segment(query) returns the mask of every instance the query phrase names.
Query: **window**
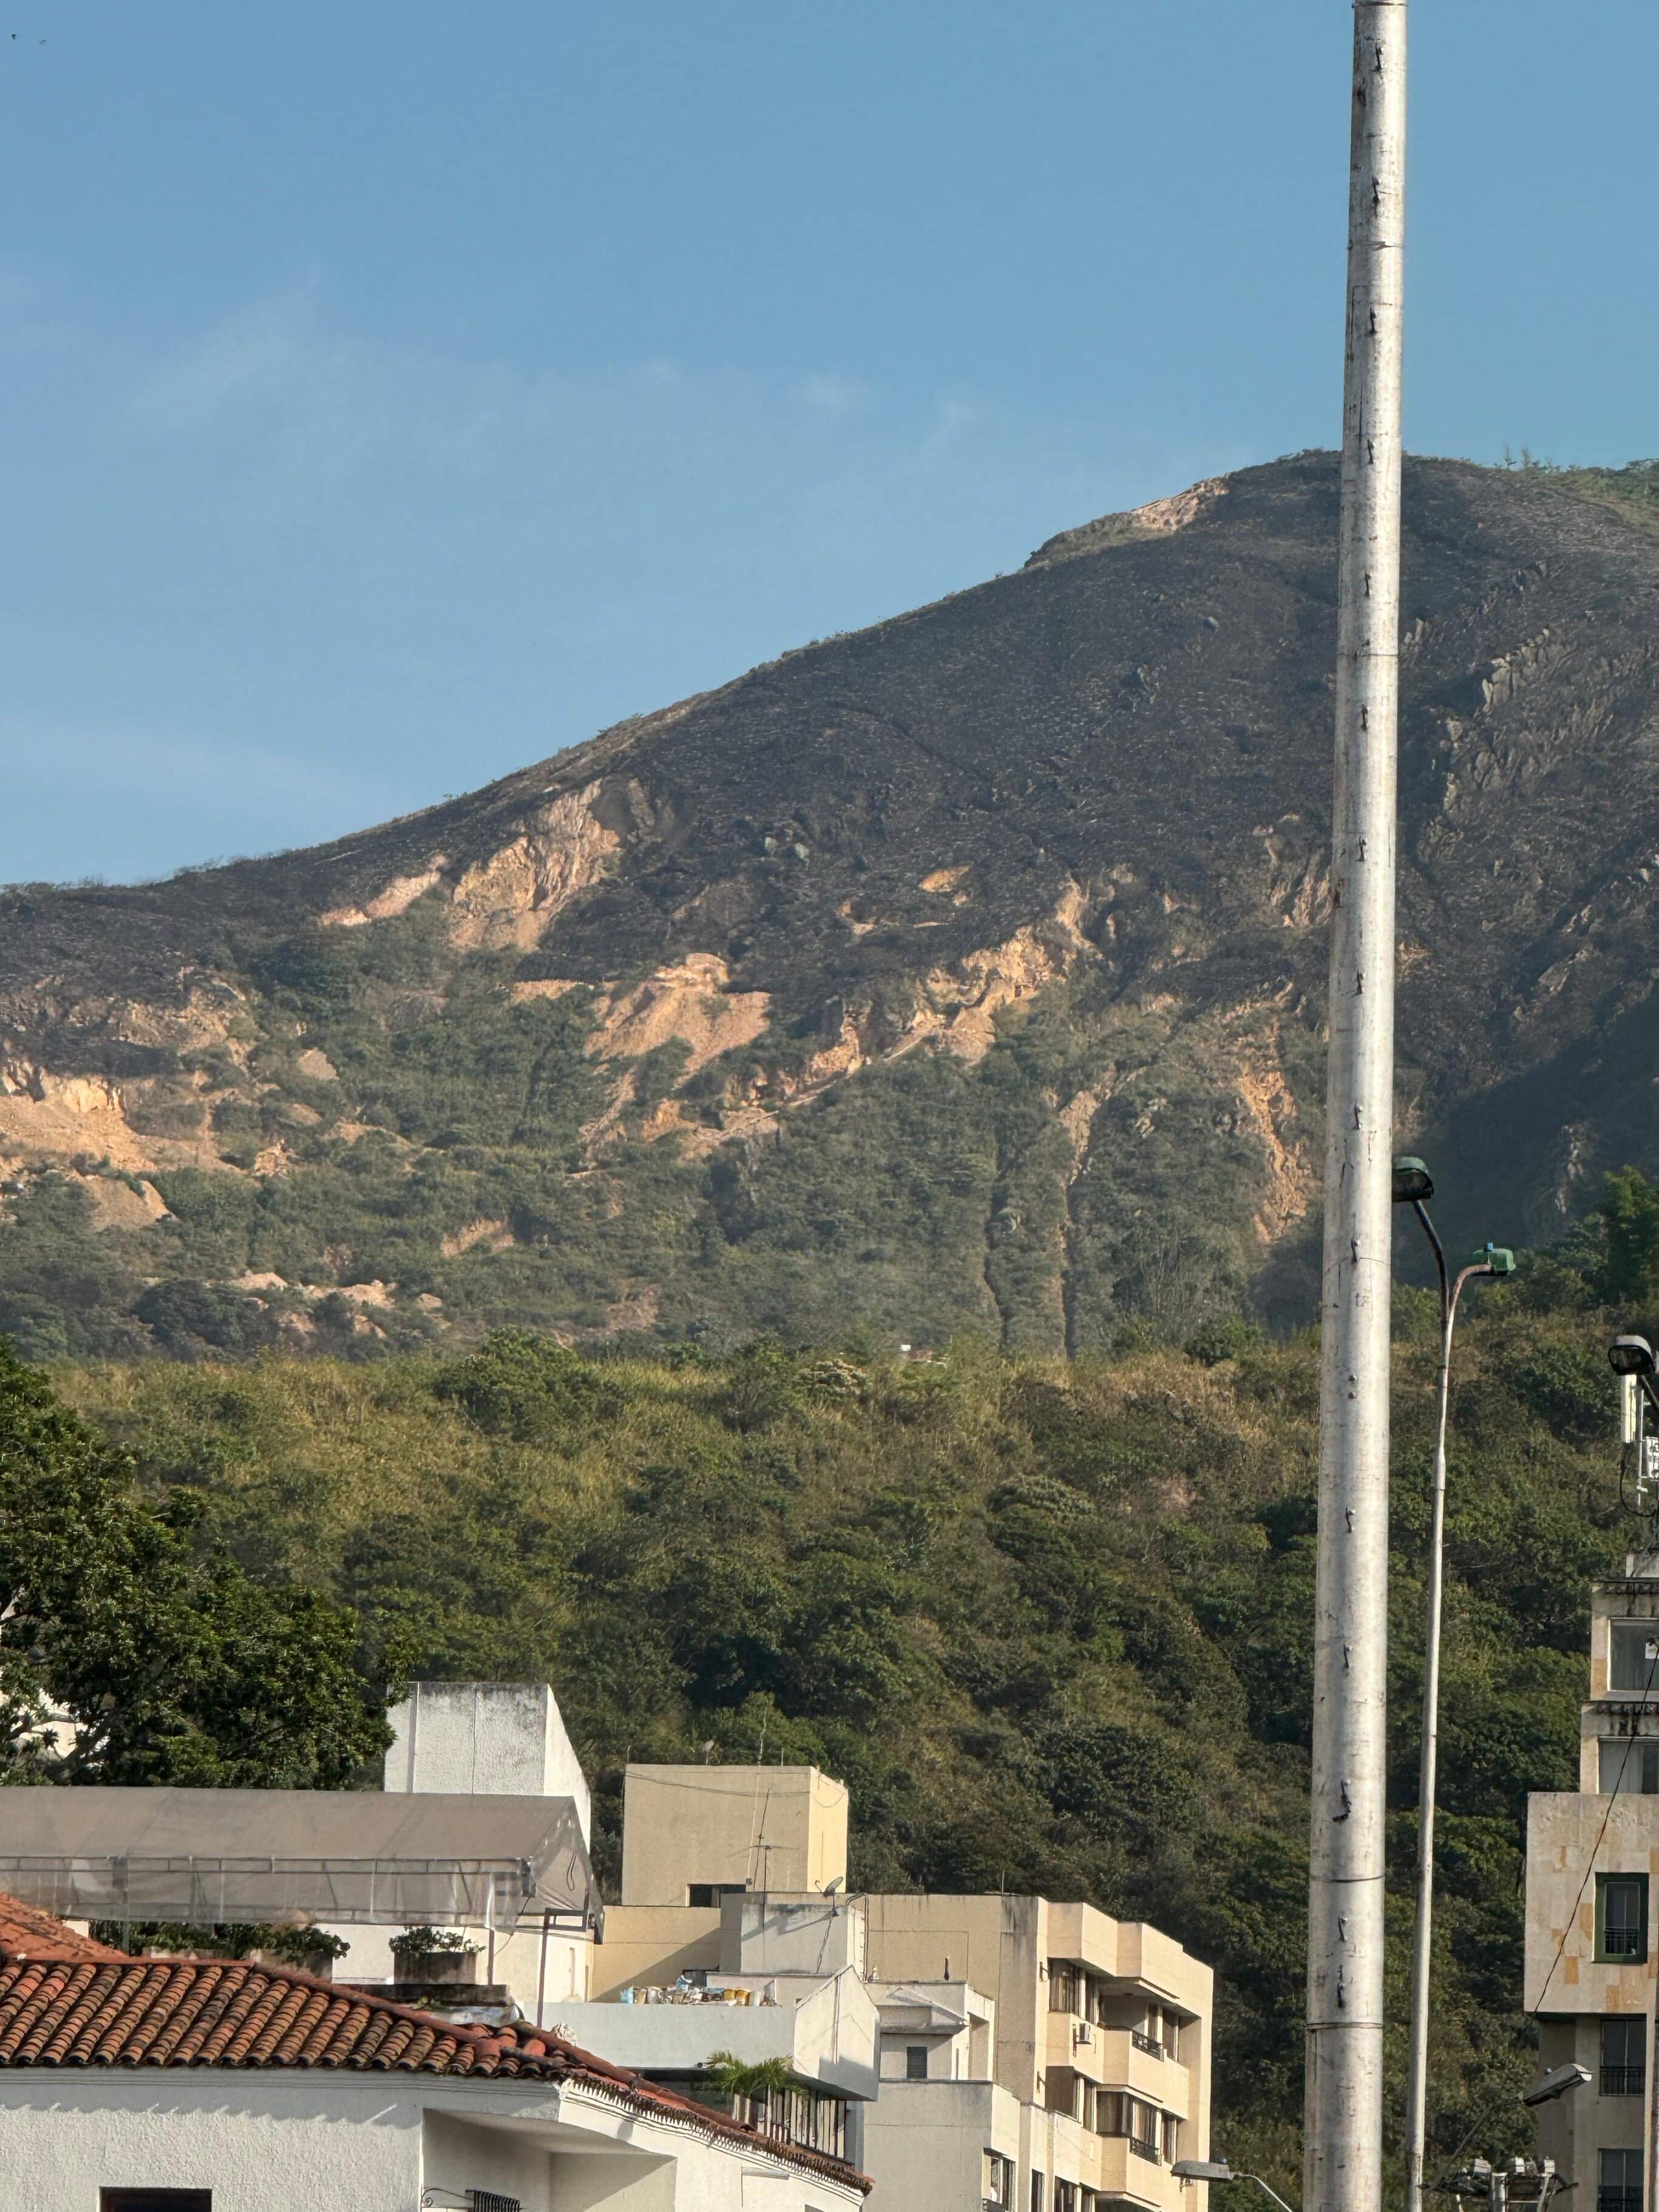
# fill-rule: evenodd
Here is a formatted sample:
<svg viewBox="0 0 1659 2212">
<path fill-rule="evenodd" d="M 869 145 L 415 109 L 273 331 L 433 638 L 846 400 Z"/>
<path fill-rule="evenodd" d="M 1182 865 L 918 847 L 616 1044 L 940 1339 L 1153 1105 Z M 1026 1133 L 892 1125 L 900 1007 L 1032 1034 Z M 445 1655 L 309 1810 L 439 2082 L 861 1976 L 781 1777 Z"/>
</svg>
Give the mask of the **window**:
<svg viewBox="0 0 1659 2212">
<path fill-rule="evenodd" d="M 1648 1877 L 1637 1875 L 1597 1875 L 1595 1917 L 1596 1959 L 1609 1962 L 1640 1962 L 1647 1958 Z"/>
<path fill-rule="evenodd" d="M 1014 2202 L 1015 2172 L 1013 2162 L 1001 2154 L 988 2150 L 985 2154 L 986 2165 L 986 2203 L 1000 2208 L 1012 2208 Z M 1639 2212 L 1639 2208 L 1634 2208 L 1632 2212 Z"/>
<path fill-rule="evenodd" d="M 1600 2162 L 1597 2212 L 1642 2212 L 1642 2154 L 1640 2150 L 1601 2150 Z"/>
<path fill-rule="evenodd" d="M 1161 2140 L 1160 2144 L 1163 2158 L 1166 2163 L 1174 2164 L 1179 2154 L 1180 2122 L 1176 2116 L 1168 2113 L 1160 2115 Z"/>
<path fill-rule="evenodd" d="M 911 2081 L 922 2081 L 927 2078 L 928 2069 L 927 2062 L 928 2053 L 926 2046 L 910 2045 L 905 2047 L 905 2079 Z"/>
<path fill-rule="evenodd" d="M 1049 2008 L 1051 2012 L 1077 2014 L 1081 2011 L 1084 1996 L 1082 1973 L 1070 1963 L 1060 1960 L 1050 1960 L 1048 1972 L 1049 1987 Z"/>
<path fill-rule="evenodd" d="M 1096 2103 L 1095 2130 L 1100 2135 L 1127 2137 L 1132 2153 L 1156 2163 L 1162 2155 L 1162 2126 L 1175 2124 L 1153 2106 L 1124 2092 L 1098 2092 Z"/>
<path fill-rule="evenodd" d="M 1644 2087 L 1645 2023 L 1639 2018 L 1604 2020 L 1601 2031 L 1600 2094 L 1611 2096 L 1641 2095 Z"/>
<path fill-rule="evenodd" d="M 1600 1794 L 1659 1794 L 1659 1739 L 1603 1738 L 1599 1744 L 1600 1766 L 1598 1779 Z"/>
<path fill-rule="evenodd" d="M 211 2193 L 210 2190 L 149 2188 L 105 2188 L 100 2191 L 100 2212 L 211 2212 Z"/>
<path fill-rule="evenodd" d="M 1078 2199 L 1078 2185 L 1071 2182 L 1056 2179 L 1054 2185 L 1054 2212 L 1077 2212 Z"/>
<path fill-rule="evenodd" d="M 1040 2171 L 1033 2170 L 1030 2179 L 1030 2212 L 1045 2212 L 1044 2176 Z"/>
<path fill-rule="evenodd" d="M 688 1904 L 691 1909 L 707 1909 L 718 1906 L 726 1895 L 745 1893 L 746 1885 L 743 1883 L 692 1884 L 688 1887 Z"/>
<path fill-rule="evenodd" d="M 1610 1625 L 1609 1689 L 1617 1692 L 1644 1692 L 1650 1685 L 1659 1688 L 1659 1629 L 1652 1621 L 1614 1622 Z"/>
</svg>

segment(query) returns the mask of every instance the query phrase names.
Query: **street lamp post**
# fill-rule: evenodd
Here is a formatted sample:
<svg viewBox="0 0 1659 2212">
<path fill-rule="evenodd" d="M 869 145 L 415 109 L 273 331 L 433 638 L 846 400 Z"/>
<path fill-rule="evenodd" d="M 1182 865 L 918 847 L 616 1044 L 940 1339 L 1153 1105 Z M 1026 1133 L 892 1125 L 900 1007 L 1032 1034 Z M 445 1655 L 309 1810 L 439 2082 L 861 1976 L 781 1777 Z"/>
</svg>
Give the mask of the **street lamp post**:
<svg viewBox="0 0 1659 2212">
<path fill-rule="evenodd" d="M 1473 1278 L 1508 1275 L 1514 1268 L 1513 1251 L 1489 1244 L 1453 1278 L 1425 1202 L 1433 1195 L 1433 1181 L 1421 1159 L 1406 1156 L 1393 1164 L 1393 1200 L 1412 1206 L 1434 1253 L 1439 1285 L 1440 1341 L 1425 1623 L 1416 1910 L 1411 1992 L 1410 2046 L 1407 2093 L 1407 2212 L 1423 2212 L 1428 2024 L 1431 1948 L 1440 1650 L 1443 1603 L 1446 1445 L 1451 1352 L 1457 1304 L 1464 1285 Z"/>
</svg>

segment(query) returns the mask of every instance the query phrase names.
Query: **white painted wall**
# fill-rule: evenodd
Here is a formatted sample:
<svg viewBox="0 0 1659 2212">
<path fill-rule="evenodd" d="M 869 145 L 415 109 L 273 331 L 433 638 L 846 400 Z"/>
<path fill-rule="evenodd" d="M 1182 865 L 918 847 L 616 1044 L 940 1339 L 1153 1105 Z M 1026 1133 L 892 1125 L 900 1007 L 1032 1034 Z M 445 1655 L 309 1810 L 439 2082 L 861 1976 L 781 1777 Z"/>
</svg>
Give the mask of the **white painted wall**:
<svg viewBox="0 0 1659 2212">
<path fill-rule="evenodd" d="M 416 2212 L 422 2186 L 495 2189 L 520 2199 L 526 2212 L 585 2212 L 599 2205 L 631 2212 L 856 2212 L 859 2195 L 755 2151 L 631 2114 L 599 2096 L 550 2086 L 324 2072 L 56 2068 L 0 2069 L 0 2203 L 36 2212 L 89 2212 L 105 2186 L 210 2189 L 216 2212 Z"/>
<path fill-rule="evenodd" d="M 739 2006 L 595 2003 L 548 2007 L 548 2019 L 581 2047 L 623 2067 L 653 2073 L 697 2069 L 716 2051 L 727 2050 L 748 2063 L 774 2057 L 787 2058 L 797 2074 L 860 2100 L 874 2097 L 878 2087 L 878 2016 L 866 1986 L 855 1974 L 847 1972 L 825 1980 L 781 1977 L 775 1983 L 778 2004 Z"/>
<path fill-rule="evenodd" d="M 41 2212 L 82 2212 L 98 2204 L 100 2188 L 152 2186 L 211 2189 L 216 2212 L 412 2212 L 422 2189 L 422 2105 L 404 2082 L 383 2077 L 244 2075 L 229 2070 L 60 2069 L 0 2071 L 0 2164 L 5 2202 Z"/>
<path fill-rule="evenodd" d="M 541 2212 L 561 2199 L 552 2180 L 562 2161 L 550 2158 L 544 2141 L 505 2128 L 483 2125 L 453 2112 L 427 2111 L 422 2130 L 422 2185 L 462 2196 L 470 2189 L 484 2190 L 519 2199 L 526 2212 Z"/>
<path fill-rule="evenodd" d="M 585 1844 L 591 1844 L 591 1794 L 550 1685 L 484 1682 L 416 1682 L 411 1685 L 410 1696 L 387 1712 L 395 1737 L 384 1762 L 384 1788 L 387 1792 L 567 1796 L 574 1801 Z"/>
</svg>

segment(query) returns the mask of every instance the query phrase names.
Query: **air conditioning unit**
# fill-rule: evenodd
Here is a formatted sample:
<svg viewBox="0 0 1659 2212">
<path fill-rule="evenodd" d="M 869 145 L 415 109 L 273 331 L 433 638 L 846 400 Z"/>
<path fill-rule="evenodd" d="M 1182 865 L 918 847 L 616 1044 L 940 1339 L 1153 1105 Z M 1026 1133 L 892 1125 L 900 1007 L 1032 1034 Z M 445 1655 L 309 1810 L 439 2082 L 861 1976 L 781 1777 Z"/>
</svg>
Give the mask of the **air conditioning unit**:
<svg viewBox="0 0 1659 2212">
<path fill-rule="evenodd" d="M 1091 2047 L 1093 2043 L 1093 2033 L 1091 2024 L 1085 2021 L 1078 2022 L 1074 2030 L 1074 2048 Z"/>
</svg>

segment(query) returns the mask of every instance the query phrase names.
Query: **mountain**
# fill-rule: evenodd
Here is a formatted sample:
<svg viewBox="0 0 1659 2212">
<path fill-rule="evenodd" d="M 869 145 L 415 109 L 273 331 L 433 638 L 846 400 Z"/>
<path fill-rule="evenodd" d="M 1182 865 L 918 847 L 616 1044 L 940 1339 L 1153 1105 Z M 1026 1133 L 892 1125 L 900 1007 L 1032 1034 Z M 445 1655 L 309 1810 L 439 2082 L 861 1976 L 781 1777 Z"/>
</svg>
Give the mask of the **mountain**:
<svg viewBox="0 0 1659 2212">
<path fill-rule="evenodd" d="M 1246 1298 L 1285 1319 L 1310 1311 L 1318 1171 L 1337 481 L 1334 458 L 1313 453 L 1246 471 L 1051 539 L 1019 571 L 858 634 L 826 640 L 463 798 L 333 844 L 128 888 L 21 886 L 0 896 L 0 1325 L 36 1356 L 244 1351 L 270 1341 L 367 1352 L 514 1321 L 571 1334 L 939 1340 L 978 1330 L 1017 1350 L 1078 1352 L 1190 1332 Z M 1565 1227 L 1609 1165 L 1656 1159 L 1653 883 L 1659 866 L 1659 467 L 1566 474 L 1418 460 L 1407 468 L 1401 837 L 1401 1133 L 1434 1156 L 1454 1232 L 1537 1240 Z"/>
</svg>

